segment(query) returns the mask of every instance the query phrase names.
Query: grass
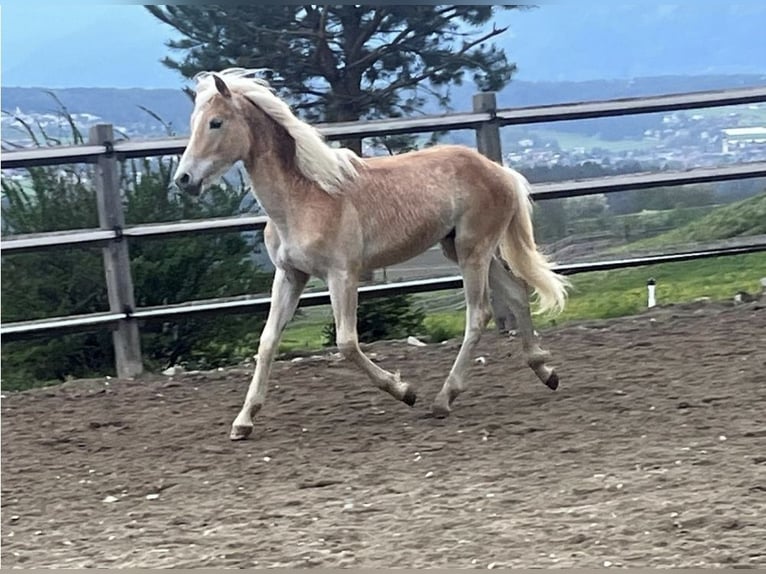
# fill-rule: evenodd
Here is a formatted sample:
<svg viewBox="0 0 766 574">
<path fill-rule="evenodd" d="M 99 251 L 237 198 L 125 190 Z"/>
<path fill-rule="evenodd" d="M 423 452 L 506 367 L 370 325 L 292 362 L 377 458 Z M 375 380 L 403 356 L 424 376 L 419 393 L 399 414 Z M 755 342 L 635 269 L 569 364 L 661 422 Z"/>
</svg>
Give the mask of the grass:
<svg viewBox="0 0 766 574">
<path fill-rule="evenodd" d="M 632 249 L 658 248 L 669 245 L 717 240 L 741 236 L 753 235 L 766 233 L 766 192 L 759 195 L 719 208 L 683 226 L 656 236 L 635 242 L 620 248 L 621 252 Z"/>
<path fill-rule="evenodd" d="M 656 294 L 659 305 L 688 302 L 701 297 L 708 297 L 714 300 L 730 299 L 740 290 L 755 292 L 760 289 L 760 279 L 766 275 L 766 253 L 750 254 L 662 264 L 629 269 L 579 274 L 571 277 L 573 286 L 565 312 L 555 317 L 542 315 L 534 318 L 536 326 L 544 327 L 591 319 L 605 319 L 634 314 L 646 308 L 647 298 L 646 282 L 652 276 L 657 282 Z M 766 193 L 716 209 L 677 229 L 618 248 L 621 252 L 639 248 L 657 248 L 697 241 L 710 241 L 748 234 L 766 233 Z M 427 312 L 424 333 L 414 333 L 434 342 L 462 336 L 465 324 L 465 316 L 461 289 L 415 295 L 416 300 Z M 322 349 L 322 328 L 333 318 L 329 307 L 304 308 L 302 315 L 288 326 L 280 348 L 282 352 Z M 699 208 L 687 210 L 691 214 L 700 212 Z"/>
<path fill-rule="evenodd" d="M 543 315 L 533 318 L 537 327 L 542 328 L 590 319 L 606 319 L 638 313 L 646 308 L 647 298 L 646 282 L 651 276 L 657 281 L 656 296 L 659 305 L 688 302 L 701 297 L 708 297 L 714 300 L 730 299 L 740 290 L 755 292 L 760 288 L 758 280 L 766 275 L 766 253 L 751 254 L 663 264 L 630 269 L 579 274 L 571 277 L 573 287 L 567 307 L 563 313 L 555 317 Z M 464 310 L 457 309 L 437 310 L 453 306 L 444 304 L 445 300 L 454 300 L 458 292 L 421 295 L 420 301 L 426 309 L 433 307 L 425 319 L 426 332 L 419 335 L 438 341 L 462 336 L 465 323 Z M 330 309 L 323 307 L 304 310 L 305 315 L 288 327 L 280 350 L 287 351 L 320 349 L 322 345 L 322 328 L 331 316 Z"/>
<path fill-rule="evenodd" d="M 759 279 L 766 276 L 766 253 L 750 254 L 662 264 L 614 271 L 586 273 L 572 277 L 574 288 L 567 307 L 563 313 L 554 319 L 542 317 L 537 321 L 541 326 L 586 319 L 604 319 L 636 313 L 646 308 L 647 296 L 646 282 L 651 277 L 657 281 L 656 294 L 659 305 L 688 302 L 701 297 L 708 297 L 714 300 L 730 299 L 740 290 L 755 292 L 760 289 Z"/>
</svg>

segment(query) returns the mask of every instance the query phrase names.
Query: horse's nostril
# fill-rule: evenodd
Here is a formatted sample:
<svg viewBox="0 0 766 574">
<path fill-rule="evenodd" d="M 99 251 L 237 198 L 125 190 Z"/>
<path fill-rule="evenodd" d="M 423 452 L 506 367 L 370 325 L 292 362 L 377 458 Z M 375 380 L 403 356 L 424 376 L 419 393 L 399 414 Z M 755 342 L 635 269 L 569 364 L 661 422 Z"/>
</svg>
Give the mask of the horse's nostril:
<svg viewBox="0 0 766 574">
<path fill-rule="evenodd" d="M 177 180 L 178 185 L 183 186 L 187 186 L 190 182 L 191 179 L 189 174 L 185 173 L 180 176 Z"/>
</svg>

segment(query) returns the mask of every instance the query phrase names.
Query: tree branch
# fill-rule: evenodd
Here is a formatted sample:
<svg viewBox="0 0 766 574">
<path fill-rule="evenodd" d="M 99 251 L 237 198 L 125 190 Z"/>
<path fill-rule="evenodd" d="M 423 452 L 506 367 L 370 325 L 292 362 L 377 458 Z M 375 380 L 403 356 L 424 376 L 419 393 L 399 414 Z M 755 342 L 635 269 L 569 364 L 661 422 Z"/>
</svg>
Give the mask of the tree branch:
<svg viewBox="0 0 766 574">
<path fill-rule="evenodd" d="M 425 79 L 446 68 L 447 64 L 430 68 L 426 72 L 410 78 L 401 78 L 378 92 L 377 97 L 385 97 L 398 90 L 407 87 L 418 84 Z M 506 31 L 508 27 L 499 29 L 495 28 L 490 32 L 472 42 L 466 44 L 457 52 L 453 54 L 453 58 L 460 58 L 473 47 L 481 43 Z"/>
</svg>

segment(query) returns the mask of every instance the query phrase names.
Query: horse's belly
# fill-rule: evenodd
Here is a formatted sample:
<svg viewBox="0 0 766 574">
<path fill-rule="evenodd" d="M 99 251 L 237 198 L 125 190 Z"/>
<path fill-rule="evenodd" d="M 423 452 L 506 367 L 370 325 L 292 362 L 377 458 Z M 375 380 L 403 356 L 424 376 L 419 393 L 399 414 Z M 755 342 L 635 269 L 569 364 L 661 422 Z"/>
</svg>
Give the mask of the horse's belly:
<svg viewBox="0 0 766 574">
<path fill-rule="evenodd" d="M 365 269 L 378 269 L 404 262 L 417 256 L 426 251 L 442 239 L 449 233 L 449 229 L 441 230 L 437 232 L 413 238 L 404 238 L 389 244 L 384 247 L 368 249 L 365 259 Z"/>
</svg>

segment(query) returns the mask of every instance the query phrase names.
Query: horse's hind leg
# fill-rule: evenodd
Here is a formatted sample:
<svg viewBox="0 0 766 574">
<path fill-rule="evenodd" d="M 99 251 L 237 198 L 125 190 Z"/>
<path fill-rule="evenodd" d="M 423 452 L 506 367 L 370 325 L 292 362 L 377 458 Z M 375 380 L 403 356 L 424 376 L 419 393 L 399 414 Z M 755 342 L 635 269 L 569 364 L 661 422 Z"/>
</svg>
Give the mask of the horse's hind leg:
<svg viewBox="0 0 766 574">
<path fill-rule="evenodd" d="M 509 306 L 504 298 L 496 295 L 489 289 L 486 293 L 485 306 L 490 308 L 495 321 L 496 326 L 499 332 L 506 333 L 515 329 L 515 319 Z M 442 252 L 447 258 L 456 263 L 458 262 L 453 236 L 448 236 L 441 241 Z"/>
<path fill-rule="evenodd" d="M 416 392 L 409 384 L 401 381 L 398 374 L 391 373 L 379 367 L 363 354 L 358 344 L 357 323 L 357 309 L 358 303 L 357 278 L 344 271 L 335 271 L 328 274 L 327 280 L 336 327 L 336 337 L 339 350 L 344 357 L 352 362 L 364 372 L 374 383 L 378 387 L 410 406 L 414 405 L 416 398 Z"/>
<path fill-rule="evenodd" d="M 509 305 L 516 319 L 518 331 L 521 337 L 523 350 L 527 363 L 541 381 L 554 391 L 558 387 L 559 379 L 554 369 L 547 364 L 551 354 L 539 346 L 532 322 L 529 303 L 529 290 L 525 282 L 511 271 L 507 269 L 499 258 L 493 256 L 489 271 L 489 284 L 494 296 L 501 298 Z"/>
<path fill-rule="evenodd" d="M 443 386 L 433 402 L 432 411 L 436 417 L 445 417 L 450 413 L 452 404 L 456 398 L 466 387 L 466 377 L 472 354 L 481 337 L 482 332 L 491 317 L 487 277 L 489 255 L 478 251 L 466 257 L 458 257 L 462 271 L 466 304 L 466 326 L 463 342 L 457 357 Z M 449 249 L 455 255 L 454 244 L 449 240 L 443 240 L 442 245 L 446 255 L 450 256 Z"/>
</svg>

